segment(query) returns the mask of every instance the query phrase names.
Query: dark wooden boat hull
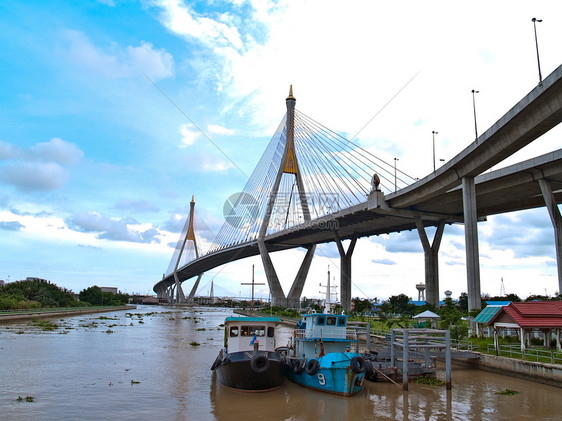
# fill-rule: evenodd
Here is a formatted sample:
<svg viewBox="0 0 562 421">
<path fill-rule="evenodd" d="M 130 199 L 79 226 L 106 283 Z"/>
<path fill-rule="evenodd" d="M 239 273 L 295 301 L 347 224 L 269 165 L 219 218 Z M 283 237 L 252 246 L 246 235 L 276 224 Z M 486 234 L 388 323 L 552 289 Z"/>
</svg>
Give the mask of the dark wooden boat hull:
<svg viewBox="0 0 562 421">
<path fill-rule="evenodd" d="M 264 392 L 277 389 L 281 386 L 283 380 L 281 355 L 276 352 L 258 351 L 244 351 L 225 355 L 226 356 L 219 356 L 213 366 L 218 380 L 223 386 L 238 390 L 250 392 Z"/>
</svg>

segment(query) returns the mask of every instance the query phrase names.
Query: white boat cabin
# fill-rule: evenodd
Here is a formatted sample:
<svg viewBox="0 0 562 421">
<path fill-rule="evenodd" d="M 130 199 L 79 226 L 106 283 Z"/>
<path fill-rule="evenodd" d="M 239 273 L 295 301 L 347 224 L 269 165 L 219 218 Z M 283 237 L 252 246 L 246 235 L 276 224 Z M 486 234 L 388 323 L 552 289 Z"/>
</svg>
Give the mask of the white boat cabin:
<svg viewBox="0 0 562 421">
<path fill-rule="evenodd" d="M 273 352 L 275 349 L 275 331 L 276 327 L 279 322 L 279 318 L 253 317 L 228 317 L 225 321 L 225 345 L 227 353 L 256 350 Z"/>
</svg>

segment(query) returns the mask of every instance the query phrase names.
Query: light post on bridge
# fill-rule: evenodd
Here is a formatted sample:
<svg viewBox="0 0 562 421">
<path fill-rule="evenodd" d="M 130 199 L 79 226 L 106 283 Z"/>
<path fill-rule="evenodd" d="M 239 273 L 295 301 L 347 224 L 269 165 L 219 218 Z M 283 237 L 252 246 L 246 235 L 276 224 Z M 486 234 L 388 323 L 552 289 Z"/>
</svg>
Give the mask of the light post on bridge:
<svg viewBox="0 0 562 421">
<path fill-rule="evenodd" d="M 473 103 L 474 120 L 475 130 L 475 137 L 476 141 L 478 139 L 477 122 L 476 117 L 475 98 L 475 94 L 480 92 L 478 91 L 473 89 L 472 91 Z"/>
<path fill-rule="evenodd" d="M 395 184 L 395 193 L 397 190 L 397 162 L 399 159 L 395 157 L 394 160 L 394 166 Z"/>
<path fill-rule="evenodd" d="M 538 64 L 539 80 L 539 84 L 542 84 L 542 76 L 541 72 L 539 55 L 538 44 L 536 26 L 536 22 L 542 22 L 542 19 L 537 19 L 533 16 L 532 20 L 534 27 L 534 32 L 536 48 L 537 60 Z"/>
<path fill-rule="evenodd" d="M 439 133 L 436 131 L 432 131 L 433 139 L 433 167 L 434 173 L 436 170 L 435 152 L 435 135 Z"/>
</svg>

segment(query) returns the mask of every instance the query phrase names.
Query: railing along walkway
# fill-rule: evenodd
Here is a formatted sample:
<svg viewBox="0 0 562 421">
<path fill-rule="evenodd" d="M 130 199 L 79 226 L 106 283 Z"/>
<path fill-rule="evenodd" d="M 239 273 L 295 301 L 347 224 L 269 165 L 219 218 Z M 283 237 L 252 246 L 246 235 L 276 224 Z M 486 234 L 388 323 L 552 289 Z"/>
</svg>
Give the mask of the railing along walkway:
<svg viewBox="0 0 562 421">
<path fill-rule="evenodd" d="M 520 345 L 500 345 L 497 354 L 500 356 L 506 356 L 512 358 L 516 358 L 545 363 L 558 364 L 562 364 L 562 352 L 559 351 L 545 350 L 530 348 L 521 349 Z M 496 353 L 496 349 L 494 344 L 487 344 L 487 352 L 491 354 Z"/>
</svg>

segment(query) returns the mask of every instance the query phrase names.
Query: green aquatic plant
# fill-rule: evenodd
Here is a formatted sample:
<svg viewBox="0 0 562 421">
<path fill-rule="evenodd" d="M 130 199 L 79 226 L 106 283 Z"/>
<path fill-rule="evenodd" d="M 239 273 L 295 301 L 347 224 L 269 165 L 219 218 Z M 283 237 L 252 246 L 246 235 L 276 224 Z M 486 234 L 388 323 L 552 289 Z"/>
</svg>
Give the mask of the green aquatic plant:
<svg viewBox="0 0 562 421">
<path fill-rule="evenodd" d="M 17 400 L 18 402 L 22 402 L 25 399 L 26 402 L 34 402 L 34 397 L 30 396 L 27 396 L 24 398 L 20 396 L 18 396 Z"/>
<path fill-rule="evenodd" d="M 443 386 L 447 383 L 445 381 L 432 377 L 424 376 L 426 375 L 421 375 L 414 379 L 414 383 L 427 385 L 438 386 Z"/>
<path fill-rule="evenodd" d="M 511 396 L 519 394 L 520 392 L 506 388 L 505 390 L 497 392 L 495 392 L 496 395 Z"/>
<path fill-rule="evenodd" d="M 191 342 L 190 341 L 190 345 L 193 347 L 201 346 L 199 345 L 201 344 L 195 341 Z"/>
<path fill-rule="evenodd" d="M 33 322 L 28 323 L 29 326 L 33 326 L 41 328 L 44 331 L 52 331 L 58 329 L 59 327 L 56 323 L 46 320 L 40 320 L 36 318 L 35 318 L 31 321 Z"/>
</svg>

